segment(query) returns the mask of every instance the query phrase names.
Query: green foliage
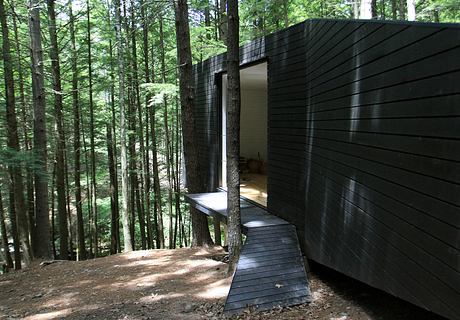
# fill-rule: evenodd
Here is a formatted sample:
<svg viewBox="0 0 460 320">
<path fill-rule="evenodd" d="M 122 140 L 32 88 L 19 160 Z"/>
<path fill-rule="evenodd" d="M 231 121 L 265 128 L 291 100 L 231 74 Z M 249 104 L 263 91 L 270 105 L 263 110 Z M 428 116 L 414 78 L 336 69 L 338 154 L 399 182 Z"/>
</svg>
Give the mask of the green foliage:
<svg viewBox="0 0 460 320">
<path fill-rule="evenodd" d="M 179 94 L 179 88 L 177 85 L 168 83 L 145 83 L 140 86 L 151 94 L 151 99 L 149 102 L 149 106 L 153 106 L 163 104 L 166 100 L 173 99 L 177 98 Z"/>
</svg>

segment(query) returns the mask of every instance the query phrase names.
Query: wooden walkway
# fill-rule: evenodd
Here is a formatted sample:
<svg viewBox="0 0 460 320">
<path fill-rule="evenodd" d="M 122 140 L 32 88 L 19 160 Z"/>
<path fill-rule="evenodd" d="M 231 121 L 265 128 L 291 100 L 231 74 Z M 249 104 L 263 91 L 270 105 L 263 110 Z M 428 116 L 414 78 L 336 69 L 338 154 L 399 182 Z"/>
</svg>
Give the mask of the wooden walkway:
<svg viewBox="0 0 460 320">
<path fill-rule="evenodd" d="M 246 235 L 246 240 L 242 249 L 224 309 L 225 313 L 237 313 L 248 307 L 253 307 L 263 310 L 278 306 L 287 306 L 304 303 L 311 301 L 310 292 L 302 255 L 298 243 L 295 227 L 282 219 L 267 213 L 267 211 L 244 200 L 241 200 L 241 215 L 243 231 Z M 192 194 L 186 196 L 189 203 L 200 211 L 212 216 L 216 216 L 225 221 L 227 212 L 227 200 L 225 192 L 216 192 L 214 193 Z"/>
</svg>

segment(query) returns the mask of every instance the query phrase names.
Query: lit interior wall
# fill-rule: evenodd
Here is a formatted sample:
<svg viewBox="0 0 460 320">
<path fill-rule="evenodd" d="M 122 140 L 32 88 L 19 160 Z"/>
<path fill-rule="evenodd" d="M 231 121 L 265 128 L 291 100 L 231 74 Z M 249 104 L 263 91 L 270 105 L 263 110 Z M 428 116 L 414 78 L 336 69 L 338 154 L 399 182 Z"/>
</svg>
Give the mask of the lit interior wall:
<svg viewBox="0 0 460 320">
<path fill-rule="evenodd" d="M 260 159 L 267 162 L 267 89 L 266 84 L 258 88 L 247 89 L 242 86 L 241 96 L 240 145 L 240 155 L 249 159 L 258 159 L 260 154 Z"/>
</svg>

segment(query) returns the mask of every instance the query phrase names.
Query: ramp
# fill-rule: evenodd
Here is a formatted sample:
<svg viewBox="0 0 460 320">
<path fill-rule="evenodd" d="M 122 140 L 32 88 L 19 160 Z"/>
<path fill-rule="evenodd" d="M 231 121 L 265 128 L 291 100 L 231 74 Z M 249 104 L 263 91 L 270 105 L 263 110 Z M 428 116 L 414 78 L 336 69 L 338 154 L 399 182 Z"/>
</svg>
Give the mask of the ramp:
<svg viewBox="0 0 460 320">
<path fill-rule="evenodd" d="M 243 231 L 246 235 L 246 240 L 243 246 L 224 309 L 224 313 L 237 313 L 248 307 L 254 307 L 261 310 L 269 309 L 276 306 L 287 306 L 304 303 L 311 301 L 309 286 L 295 228 L 295 227 L 286 221 L 269 213 L 265 210 L 242 199 L 241 204 L 241 216 Z M 227 200 L 225 192 L 217 192 L 213 193 L 191 194 L 186 196 L 190 204 L 199 210 L 211 216 L 218 216 L 221 220 L 226 220 L 227 214 Z"/>
</svg>

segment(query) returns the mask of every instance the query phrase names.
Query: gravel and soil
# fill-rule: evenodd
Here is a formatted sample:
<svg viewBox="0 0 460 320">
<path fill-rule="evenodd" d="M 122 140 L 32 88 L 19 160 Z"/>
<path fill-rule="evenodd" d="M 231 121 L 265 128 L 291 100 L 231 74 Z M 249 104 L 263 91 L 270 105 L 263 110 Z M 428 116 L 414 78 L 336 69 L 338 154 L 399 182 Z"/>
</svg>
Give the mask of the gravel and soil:
<svg viewBox="0 0 460 320">
<path fill-rule="evenodd" d="M 223 306 L 231 281 L 226 272 L 227 266 L 224 262 L 225 252 L 217 248 L 184 248 L 186 249 L 137 251 L 92 260 L 76 262 L 70 261 L 59 261 L 46 265 L 35 264 L 24 270 L 0 275 L 0 319 L 130 319 L 134 320 L 155 319 L 163 320 L 174 319 L 221 319 L 226 318 L 222 313 Z M 389 319 L 393 320 L 406 319 L 441 319 L 433 314 L 323 267 L 313 264 L 309 276 L 313 299 L 313 303 L 287 308 L 276 308 L 270 311 L 260 312 L 249 310 L 230 319 L 317 319 L 340 320 Z"/>
</svg>

